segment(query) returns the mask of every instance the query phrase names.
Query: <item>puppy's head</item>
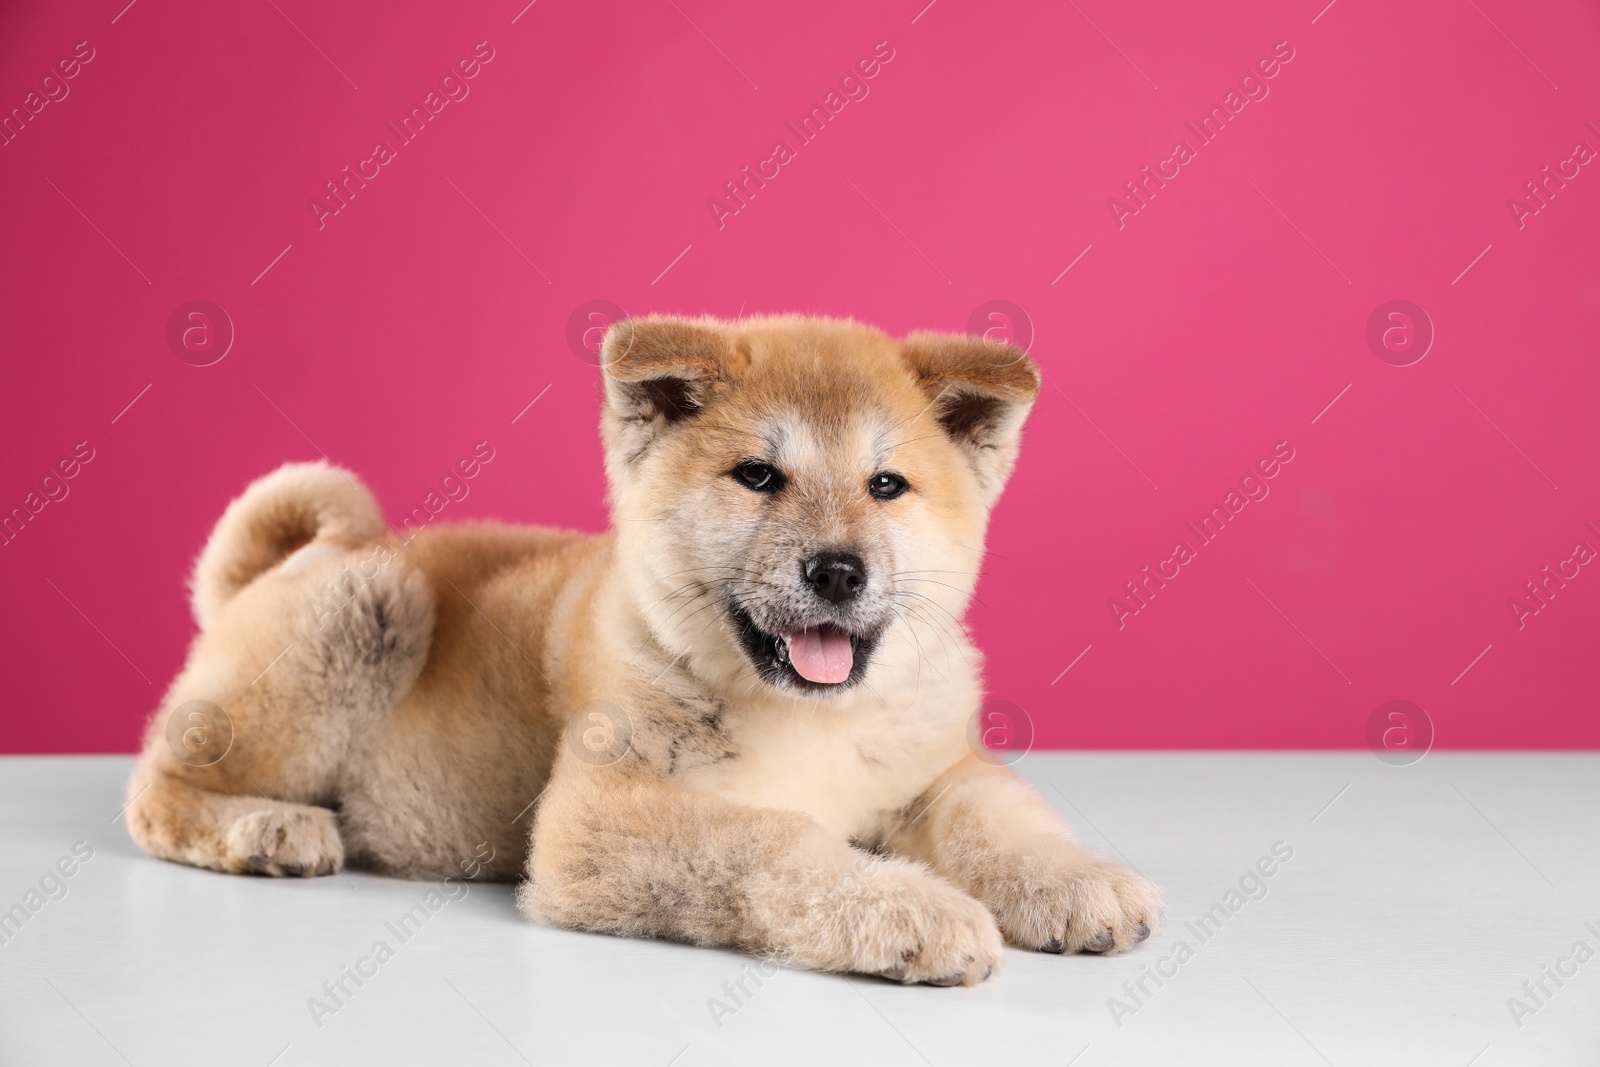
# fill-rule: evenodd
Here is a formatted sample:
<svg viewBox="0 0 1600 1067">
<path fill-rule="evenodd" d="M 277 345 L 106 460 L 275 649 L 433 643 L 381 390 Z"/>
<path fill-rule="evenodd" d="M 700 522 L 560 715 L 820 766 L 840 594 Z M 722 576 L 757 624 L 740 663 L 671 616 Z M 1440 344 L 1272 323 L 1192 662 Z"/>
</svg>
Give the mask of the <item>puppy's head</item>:
<svg viewBox="0 0 1600 1067">
<path fill-rule="evenodd" d="M 970 337 L 924 333 L 899 341 L 856 322 L 783 317 L 724 322 L 651 317 L 615 323 L 601 349 L 606 398 L 602 427 L 618 540 L 634 595 L 655 637 L 703 676 L 729 682 L 751 675 L 780 691 L 815 696 L 837 694 L 868 678 L 878 650 L 894 635 L 930 644 L 958 625 L 976 578 L 988 514 L 1014 464 L 1023 422 L 1039 388 L 1038 369 L 1021 351 Z"/>
</svg>

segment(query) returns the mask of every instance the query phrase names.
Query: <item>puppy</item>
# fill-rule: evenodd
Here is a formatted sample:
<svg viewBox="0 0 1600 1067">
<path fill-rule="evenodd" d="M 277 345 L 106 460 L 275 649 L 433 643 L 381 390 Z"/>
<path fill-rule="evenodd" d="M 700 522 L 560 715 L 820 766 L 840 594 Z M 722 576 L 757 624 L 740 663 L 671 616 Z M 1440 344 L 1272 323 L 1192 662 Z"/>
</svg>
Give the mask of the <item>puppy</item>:
<svg viewBox="0 0 1600 1067">
<path fill-rule="evenodd" d="M 810 968 L 942 985 L 979 983 L 999 964 L 1002 942 L 1043 952 L 1115 952 L 1145 939 L 1160 917 L 1159 893 L 1144 877 L 1086 851 L 1034 790 L 967 741 L 981 699 L 980 658 L 961 622 L 976 580 L 989 513 L 1011 471 L 1040 376 L 1023 352 L 971 338 L 921 332 L 900 341 L 853 322 L 781 316 L 732 323 L 652 317 L 615 324 L 602 346 L 604 450 L 615 529 L 601 536 L 476 522 L 397 536 L 354 476 L 325 464 L 290 464 L 254 483 L 228 507 L 197 562 L 192 585 L 199 637 L 155 717 L 128 792 L 127 828 L 155 856 L 226 872 L 305 876 L 352 866 L 412 879 L 526 876 L 516 896 L 524 914 L 564 927 L 732 947 Z"/>
</svg>

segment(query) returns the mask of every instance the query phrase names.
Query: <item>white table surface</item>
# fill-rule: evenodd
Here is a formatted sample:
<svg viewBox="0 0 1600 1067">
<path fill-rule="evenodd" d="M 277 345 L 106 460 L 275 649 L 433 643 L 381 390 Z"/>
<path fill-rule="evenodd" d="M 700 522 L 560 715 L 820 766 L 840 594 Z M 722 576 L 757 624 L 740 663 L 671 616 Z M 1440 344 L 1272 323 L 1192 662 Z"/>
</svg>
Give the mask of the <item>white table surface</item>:
<svg viewBox="0 0 1600 1067">
<path fill-rule="evenodd" d="M 518 916 L 509 886 L 473 886 L 403 944 L 386 928 L 431 888 L 358 873 L 301 881 L 218 875 L 151 859 L 131 843 L 118 818 L 128 757 L 0 758 L 0 911 L 18 903 L 81 840 L 93 854 L 0 946 L 0 1064 L 169 1065 L 563 1064 L 695 1067 L 712 1064 L 1114 1064 L 1427 1065 L 1600 1064 L 1600 956 L 1586 961 L 1517 1020 L 1508 1005 L 1581 941 L 1599 954 L 1600 868 L 1600 754 L 1432 755 L 1404 768 L 1361 754 L 1030 754 L 1018 765 L 1092 845 L 1127 857 L 1168 892 L 1168 924 L 1146 944 L 1122 957 L 1059 957 L 1009 949 L 995 978 L 970 990 L 917 987 L 783 970 L 735 1004 L 723 991 L 752 962 L 736 953 L 551 930 Z M 1294 854 L 1205 944 L 1187 928 L 1281 840 Z M 314 1022 L 307 1000 L 381 938 L 396 952 L 332 1014 Z M 1116 1019 L 1108 1002 L 1160 961 L 1171 976 Z M 713 1019 L 712 997 L 736 1010 Z M 1176 965 L 1179 940 L 1193 955 Z"/>
</svg>

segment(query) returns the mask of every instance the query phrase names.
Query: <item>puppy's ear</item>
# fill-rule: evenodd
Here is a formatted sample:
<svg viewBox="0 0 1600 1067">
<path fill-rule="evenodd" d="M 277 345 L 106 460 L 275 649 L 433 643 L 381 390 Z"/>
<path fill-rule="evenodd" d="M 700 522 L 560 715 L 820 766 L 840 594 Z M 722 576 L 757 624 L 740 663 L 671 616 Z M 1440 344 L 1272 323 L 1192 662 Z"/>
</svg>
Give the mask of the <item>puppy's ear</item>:
<svg viewBox="0 0 1600 1067">
<path fill-rule="evenodd" d="M 719 382 L 727 376 L 736 353 L 729 336 L 715 326 L 664 316 L 616 321 L 610 328 L 600 349 L 606 396 L 608 443 L 619 447 L 628 461 L 638 459 L 665 430 L 698 414 Z"/>
<path fill-rule="evenodd" d="M 933 413 L 947 434 L 966 455 L 988 504 L 994 503 L 1014 467 L 1022 426 L 1040 389 L 1041 380 L 1037 365 L 1023 352 L 1015 347 L 969 336 L 926 332 L 911 334 L 903 343 L 903 355 L 932 404 Z"/>
</svg>

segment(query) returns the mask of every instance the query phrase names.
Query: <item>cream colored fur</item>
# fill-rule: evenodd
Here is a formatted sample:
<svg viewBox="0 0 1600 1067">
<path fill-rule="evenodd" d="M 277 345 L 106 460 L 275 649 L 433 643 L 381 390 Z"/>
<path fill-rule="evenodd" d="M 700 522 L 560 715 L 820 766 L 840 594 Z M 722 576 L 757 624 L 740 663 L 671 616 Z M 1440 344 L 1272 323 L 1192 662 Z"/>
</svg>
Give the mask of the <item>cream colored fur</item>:
<svg viewBox="0 0 1600 1067">
<path fill-rule="evenodd" d="M 350 864 L 411 879 L 456 876 L 492 845 L 488 877 L 523 880 L 517 898 L 526 914 L 562 926 L 736 947 L 814 968 L 941 984 L 981 982 L 999 963 L 1001 942 L 1052 952 L 1121 950 L 1145 938 L 1160 917 L 1159 892 L 1139 875 L 1087 852 L 1032 787 L 969 749 L 967 728 L 982 699 L 981 658 L 961 624 L 982 556 L 988 514 L 1012 467 L 1039 373 L 1023 353 L 967 338 L 921 333 L 899 341 L 852 322 L 782 317 L 739 322 L 650 318 L 617 324 L 606 338 L 602 426 L 615 531 L 598 536 L 484 523 L 429 528 L 409 540 L 385 529 L 377 503 L 352 474 L 325 464 L 290 464 L 252 484 L 226 511 L 196 565 L 192 591 L 200 633 L 155 717 L 128 795 L 127 826 L 143 847 L 164 858 L 239 874 L 314 875 Z M 845 684 L 808 686 L 788 666 L 773 635 L 826 621 L 856 636 L 858 669 Z M 859 555 L 866 582 L 852 601 L 824 604 L 806 579 L 808 557 L 837 549 Z M 738 464 L 759 460 L 784 474 L 781 492 L 756 492 L 733 475 Z M 869 494 L 868 479 L 885 470 L 904 477 L 910 489 L 892 500 Z M 200 735 L 172 725 L 196 708 L 221 708 Z"/>
</svg>

